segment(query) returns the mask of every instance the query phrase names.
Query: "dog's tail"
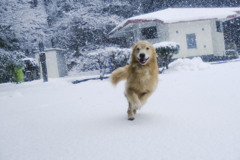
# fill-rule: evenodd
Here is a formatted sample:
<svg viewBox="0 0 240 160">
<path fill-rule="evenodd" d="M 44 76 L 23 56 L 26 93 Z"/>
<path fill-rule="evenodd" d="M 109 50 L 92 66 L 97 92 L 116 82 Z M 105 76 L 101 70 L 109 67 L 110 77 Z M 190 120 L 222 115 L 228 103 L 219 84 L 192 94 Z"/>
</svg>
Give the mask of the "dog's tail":
<svg viewBox="0 0 240 160">
<path fill-rule="evenodd" d="M 128 75 L 128 70 L 129 66 L 127 64 L 126 66 L 122 67 L 119 68 L 114 71 L 113 72 L 110 77 L 111 82 L 113 85 L 117 85 L 120 81 L 127 79 Z"/>
</svg>

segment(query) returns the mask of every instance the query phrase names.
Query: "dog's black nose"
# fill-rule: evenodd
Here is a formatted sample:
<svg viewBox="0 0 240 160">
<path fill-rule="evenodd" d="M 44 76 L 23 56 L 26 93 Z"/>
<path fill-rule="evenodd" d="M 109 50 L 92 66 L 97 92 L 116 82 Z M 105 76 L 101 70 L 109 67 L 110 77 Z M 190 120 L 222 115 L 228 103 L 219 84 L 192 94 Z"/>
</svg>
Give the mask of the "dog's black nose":
<svg viewBox="0 0 240 160">
<path fill-rule="evenodd" d="M 138 56 L 142 59 L 146 58 L 145 57 L 145 54 L 143 53 L 142 53 Z"/>
</svg>

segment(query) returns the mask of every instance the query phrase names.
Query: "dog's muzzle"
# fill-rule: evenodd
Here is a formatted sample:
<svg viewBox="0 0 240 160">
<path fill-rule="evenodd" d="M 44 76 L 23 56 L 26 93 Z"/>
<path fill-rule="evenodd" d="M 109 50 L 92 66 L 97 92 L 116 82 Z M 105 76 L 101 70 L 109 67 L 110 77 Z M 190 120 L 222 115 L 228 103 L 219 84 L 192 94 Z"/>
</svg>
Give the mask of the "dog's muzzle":
<svg viewBox="0 0 240 160">
<path fill-rule="evenodd" d="M 141 65 L 145 65 L 147 62 L 149 58 L 149 57 L 145 55 L 147 54 L 142 53 L 140 53 L 138 57 L 138 60 Z"/>
</svg>

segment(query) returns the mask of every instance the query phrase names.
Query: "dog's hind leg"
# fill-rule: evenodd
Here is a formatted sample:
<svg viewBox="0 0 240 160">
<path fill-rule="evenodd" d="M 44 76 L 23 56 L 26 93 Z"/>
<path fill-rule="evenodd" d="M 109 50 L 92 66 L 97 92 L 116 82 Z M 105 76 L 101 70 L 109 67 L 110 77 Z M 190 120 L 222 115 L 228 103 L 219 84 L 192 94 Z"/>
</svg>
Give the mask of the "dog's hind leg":
<svg viewBox="0 0 240 160">
<path fill-rule="evenodd" d="M 133 113 L 136 114 L 137 112 L 137 110 L 135 109 L 133 109 Z"/>
</svg>

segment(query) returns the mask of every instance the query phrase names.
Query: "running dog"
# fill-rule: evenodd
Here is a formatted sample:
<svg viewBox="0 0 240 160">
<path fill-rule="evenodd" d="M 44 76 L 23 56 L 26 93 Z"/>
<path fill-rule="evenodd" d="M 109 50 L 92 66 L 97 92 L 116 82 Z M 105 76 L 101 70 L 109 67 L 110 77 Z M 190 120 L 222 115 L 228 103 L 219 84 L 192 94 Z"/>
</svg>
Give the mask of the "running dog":
<svg viewBox="0 0 240 160">
<path fill-rule="evenodd" d="M 128 101 L 129 105 L 128 112 L 127 110 L 128 116 L 128 120 L 134 120 L 134 114 L 136 114 L 136 111 L 142 107 L 146 102 L 149 96 L 153 93 L 157 86 L 158 82 L 158 72 L 157 55 L 155 49 L 152 44 L 146 41 L 141 41 L 137 43 L 132 45 L 132 51 L 131 60 L 130 64 L 123 67 L 121 67 L 117 69 L 111 74 L 110 78 L 111 82 L 113 85 L 117 85 L 121 80 L 127 80 L 126 82 L 125 91 L 125 95 Z"/>
</svg>

